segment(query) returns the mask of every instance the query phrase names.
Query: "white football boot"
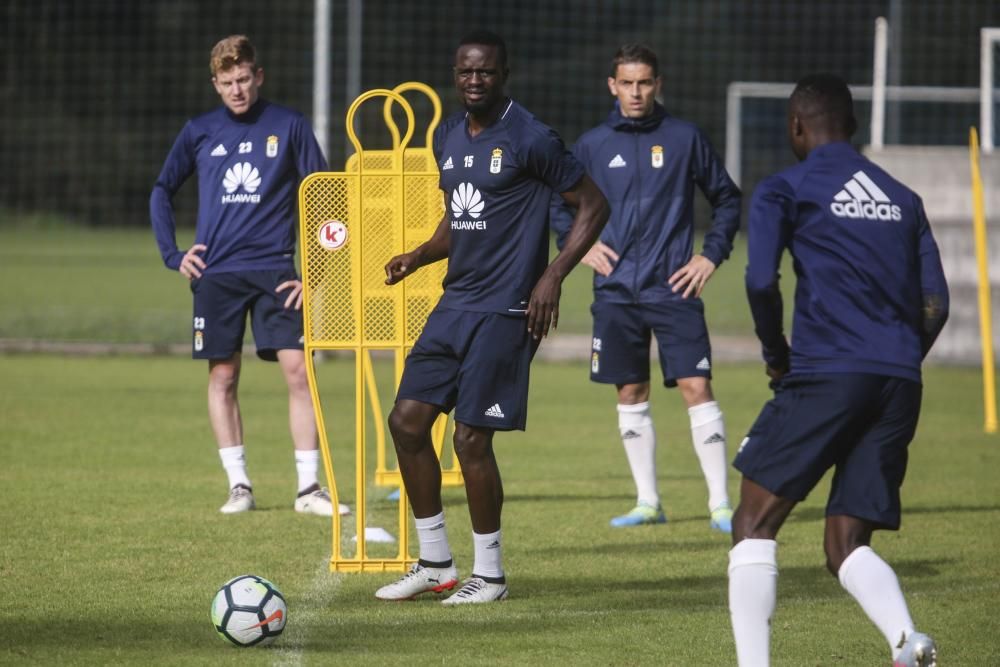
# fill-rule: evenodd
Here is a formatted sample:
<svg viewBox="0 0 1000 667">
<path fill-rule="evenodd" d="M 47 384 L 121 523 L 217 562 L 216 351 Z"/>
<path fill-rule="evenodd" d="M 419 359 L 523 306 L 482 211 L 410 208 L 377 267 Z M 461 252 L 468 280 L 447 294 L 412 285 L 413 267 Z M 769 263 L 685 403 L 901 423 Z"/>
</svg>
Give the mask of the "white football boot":
<svg viewBox="0 0 1000 667">
<path fill-rule="evenodd" d="M 491 583 L 479 577 L 474 576 L 464 582 L 463 586 L 455 593 L 441 602 L 446 605 L 468 604 L 485 603 L 504 600 L 508 595 L 508 589 L 506 584 Z"/>
<path fill-rule="evenodd" d="M 255 509 L 255 502 L 251 488 L 241 485 L 236 485 L 230 491 L 227 502 L 218 510 L 222 513 L 229 514 L 246 512 Z"/>
<path fill-rule="evenodd" d="M 906 639 L 902 646 L 901 651 L 893 663 L 893 667 L 937 667 L 937 651 L 935 643 L 928 635 L 914 631 Z"/>
<path fill-rule="evenodd" d="M 453 565 L 443 568 L 425 567 L 418 562 L 413 564 L 409 572 L 397 581 L 380 588 L 374 593 L 377 599 L 394 601 L 409 600 L 423 593 L 429 592 L 440 593 L 454 588 L 458 582 L 457 570 Z"/>
<path fill-rule="evenodd" d="M 329 517 L 333 517 L 333 504 L 328 492 L 325 488 L 321 488 L 317 485 L 312 486 L 296 498 L 294 505 L 295 511 L 301 513 Z M 350 508 L 344 504 L 339 504 L 338 512 L 342 516 L 350 514 Z"/>
</svg>

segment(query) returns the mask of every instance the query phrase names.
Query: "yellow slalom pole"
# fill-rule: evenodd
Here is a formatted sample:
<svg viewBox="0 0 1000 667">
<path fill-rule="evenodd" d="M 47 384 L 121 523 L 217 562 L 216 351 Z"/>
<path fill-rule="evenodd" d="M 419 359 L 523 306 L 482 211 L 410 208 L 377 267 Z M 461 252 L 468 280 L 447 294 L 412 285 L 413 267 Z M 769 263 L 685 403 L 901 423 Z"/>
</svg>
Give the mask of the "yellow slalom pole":
<svg viewBox="0 0 1000 667">
<path fill-rule="evenodd" d="M 978 133 L 975 127 L 971 127 L 969 136 L 973 207 L 973 219 L 975 246 L 978 272 L 978 298 L 982 352 L 984 411 L 984 432 L 989 433 L 996 433 L 998 429 L 996 403 L 995 376 L 989 273 L 987 259 L 987 243 L 983 188 L 980 170 Z"/>
</svg>

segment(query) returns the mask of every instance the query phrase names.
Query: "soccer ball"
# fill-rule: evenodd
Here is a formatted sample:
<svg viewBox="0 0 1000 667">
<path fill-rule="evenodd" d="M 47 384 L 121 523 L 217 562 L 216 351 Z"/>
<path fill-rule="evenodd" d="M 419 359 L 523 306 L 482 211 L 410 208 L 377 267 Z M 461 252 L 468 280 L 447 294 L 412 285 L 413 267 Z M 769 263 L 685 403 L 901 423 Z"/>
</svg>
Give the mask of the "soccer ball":
<svg viewBox="0 0 1000 667">
<path fill-rule="evenodd" d="M 251 646 L 268 644 L 281 634 L 287 622 L 287 606 L 281 593 L 270 581 L 255 575 L 242 575 L 227 582 L 217 592 L 212 603 L 211 615 L 214 626 L 221 637 L 239 646 Z"/>
</svg>

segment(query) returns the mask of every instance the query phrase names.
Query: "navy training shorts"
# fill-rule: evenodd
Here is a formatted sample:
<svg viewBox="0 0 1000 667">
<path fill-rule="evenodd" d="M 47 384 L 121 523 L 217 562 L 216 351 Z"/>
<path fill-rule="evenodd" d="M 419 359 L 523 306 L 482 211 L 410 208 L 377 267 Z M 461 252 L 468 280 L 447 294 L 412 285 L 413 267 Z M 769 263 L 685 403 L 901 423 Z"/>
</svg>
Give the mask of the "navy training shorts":
<svg viewBox="0 0 1000 667">
<path fill-rule="evenodd" d="M 591 363 L 591 380 L 598 383 L 617 384 L 634 384 L 648 382 L 650 378 L 650 335 L 654 333 L 658 346 L 659 358 L 665 386 L 675 387 L 678 379 L 693 377 L 711 378 L 711 346 L 704 316 L 704 304 L 699 298 L 658 303 L 620 303 L 596 301 L 592 304 L 593 328 Z"/>
<path fill-rule="evenodd" d="M 922 385 L 911 380 L 871 374 L 792 374 L 782 379 L 773 399 L 766 404 L 741 445 L 733 464 L 746 477 L 778 496 L 798 501 L 804 500 L 832 466 L 835 470 L 826 510 L 827 516 L 849 515 L 895 531 L 900 525 L 900 490 L 906 471 L 909 444 L 915 434 L 921 403 Z"/>
<path fill-rule="evenodd" d="M 496 430 L 524 430 L 526 424 L 530 363 L 539 344 L 528 334 L 526 318 L 499 314 L 436 308 L 429 316 L 424 328 L 408 357 L 395 400 L 409 399 L 438 406 L 446 413 L 454 409 L 456 422 Z"/>
<path fill-rule="evenodd" d="M 303 319 L 301 310 L 283 307 L 290 290 L 279 293 L 274 290 L 283 282 L 299 278 L 293 269 L 280 269 L 210 273 L 189 282 L 194 297 L 192 355 L 196 359 L 225 360 L 242 349 L 247 317 L 249 312 L 258 358 L 276 362 L 278 349 L 303 349 Z"/>
</svg>

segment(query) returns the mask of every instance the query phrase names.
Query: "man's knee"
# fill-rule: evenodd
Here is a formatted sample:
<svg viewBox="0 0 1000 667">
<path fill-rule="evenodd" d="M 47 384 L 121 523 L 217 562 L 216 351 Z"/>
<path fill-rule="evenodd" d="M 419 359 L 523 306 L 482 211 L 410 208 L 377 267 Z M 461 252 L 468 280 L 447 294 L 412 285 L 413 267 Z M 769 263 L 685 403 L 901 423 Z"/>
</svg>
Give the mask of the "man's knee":
<svg viewBox="0 0 1000 667">
<path fill-rule="evenodd" d="M 650 385 L 648 381 L 643 383 L 627 384 L 617 386 L 618 394 L 618 403 L 624 405 L 633 405 L 645 402 L 649 400 L 650 390 Z"/>
<path fill-rule="evenodd" d="M 454 446 L 455 452 L 461 464 L 472 463 L 486 459 L 492 456 L 492 431 L 484 429 L 476 429 L 459 424 L 456 428 L 454 439 Z"/>
<path fill-rule="evenodd" d="M 873 524 L 857 518 L 843 515 L 827 516 L 824 538 L 824 550 L 826 558 L 826 567 L 833 576 L 837 577 L 841 567 L 846 559 L 858 548 L 864 546 L 870 546 L 871 538 L 874 528 Z"/>
<path fill-rule="evenodd" d="M 240 370 L 239 364 L 227 360 L 223 362 L 211 362 L 209 369 L 209 390 L 216 393 L 231 394 L 235 393 L 239 382 Z"/>
<path fill-rule="evenodd" d="M 741 502 L 734 513 L 732 519 L 732 535 L 733 545 L 744 539 L 775 539 L 778 527 L 775 527 L 767 512 L 761 508 L 750 506 L 745 503 Z"/>
<path fill-rule="evenodd" d="M 417 452 L 426 446 L 430 440 L 429 428 L 425 427 L 425 421 L 416 410 L 397 403 L 390 412 L 388 419 L 388 426 L 396 449 L 404 452 L 413 453 Z"/>
<path fill-rule="evenodd" d="M 683 378 L 678 380 L 678 387 L 687 406 L 691 407 L 703 404 L 714 400 L 710 380 L 705 377 L 692 377 L 688 378 Z"/>
<path fill-rule="evenodd" d="M 304 364 L 289 370 L 285 375 L 286 383 L 290 392 L 294 394 L 308 394 L 310 391 L 307 372 Z"/>
<path fill-rule="evenodd" d="M 289 390 L 293 393 L 309 392 L 308 376 L 304 353 L 298 350 L 278 350 L 278 359 Z"/>
<path fill-rule="evenodd" d="M 734 545 L 746 538 L 755 539 L 775 539 L 779 530 L 796 503 L 795 501 L 777 496 L 758 484 L 744 477 L 741 483 L 741 500 L 732 518 L 732 536 Z"/>
</svg>

